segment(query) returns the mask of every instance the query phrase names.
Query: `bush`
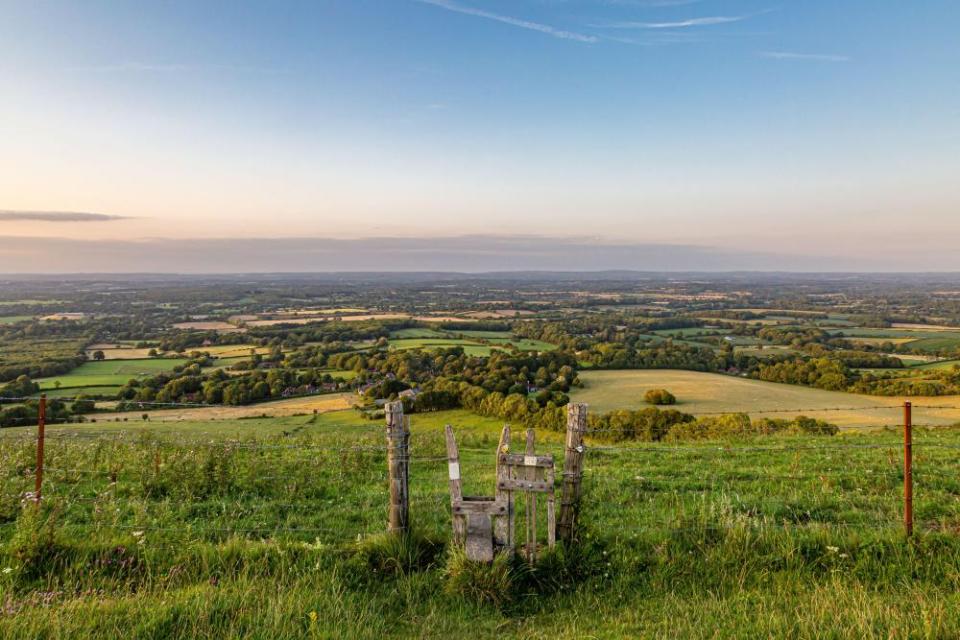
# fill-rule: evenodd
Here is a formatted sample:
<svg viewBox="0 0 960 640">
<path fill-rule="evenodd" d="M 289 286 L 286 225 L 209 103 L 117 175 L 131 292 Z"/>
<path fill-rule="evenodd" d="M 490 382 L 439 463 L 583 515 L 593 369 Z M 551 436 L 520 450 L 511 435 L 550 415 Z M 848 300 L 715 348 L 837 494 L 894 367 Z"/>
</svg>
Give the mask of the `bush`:
<svg viewBox="0 0 960 640">
<path fill-rule="evenodd" d="M 676 404 L 676 397 L 666 389 L 651 389 L 646 392 L 644 398 L 645 402 L 655 405 L 672 405 Z"/>
</svg>

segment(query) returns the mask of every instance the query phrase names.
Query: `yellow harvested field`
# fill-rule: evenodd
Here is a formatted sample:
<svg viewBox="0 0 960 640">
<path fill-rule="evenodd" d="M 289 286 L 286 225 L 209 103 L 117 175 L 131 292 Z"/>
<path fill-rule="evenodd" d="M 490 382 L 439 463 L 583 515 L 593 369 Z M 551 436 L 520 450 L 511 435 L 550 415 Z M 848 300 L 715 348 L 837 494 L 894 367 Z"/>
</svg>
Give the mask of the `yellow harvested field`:
<svg viewBox="0 0 960 640">
<path fill-rule="evenodd" d="M 280 400 L 245 406 L 220 406 L 148 410 L 132 412 L 99 414 L 95 416 L 98 421 L 109 421 L 126 418 L 139 420 L 142 413 L 147 413 L 152 421 L 176 421 L 217 420 L 259 417 L 265 415 L 269 417 L 279 417 L 310 413 L 315 410 L 320 413 L 349 409 L 355 404 L 355 395 L 351 393 L 338 393 Z"/>
<path fill-rule="evenodd" d="M 843 427 L 863 427 L 901 424 L 903 398 L 868 396 L 774 383 L 718 374 L 671 370 L 611 370 L 581 372 L 579 376 L 585 387 L 570 393 L 573 401 L 589 403 L 591 411 L 600 413 L 618 409 L 636 409 L 649 407 L 642 399 L 647 389 L 666 388 L 678 398 L 678 404 L 672 407 L 687 413 L 699 414 L 745 412 L 754 417 L 787 417 L 801 415 L 822 419 Z M 914 419 L 916 424 L 946 425 L 960 422 L 960 410 L 954 408 L 938 410 L 923 408 L 933 406 L 960 407 L 960 396 L 916 397 L 908 399 L 915 404 Z"/>
<path fill-rule="evenodd" d="M 509 318 L 518 315 L 524 316 L 529 315 L 534 315 L 534 312 L 528 310 L 508 309 L 500 309 L 502 310 L 482 311 L 477 311 L 464 314 L 466 317 L 474 319 L 490 319 Z"/>
<path fill-rule="evenodd" d="M 120 348 L 106 347 L 98 345 L 93 345 L 86 350 L 87 359 L 93 360 L 95 351 L 102 351 L 104 355 L 105 360 L 115 360 L 144 359 L 149 357 L 150 348 Z"/>
<path fill-rule="evenodd" d="M 892 323 L 892 328 L 923 331 L 960 331 L 960 327 L 910 323 Z"/>
<path fill-rule="evenodd" d="M 192 322 L 187 322 L 177 323 L 173 325 L 174 328 L 188 330 L 214 331 L 223 332 L 240 332 L 245 330 L 229 323 L 221 321 L 196 321 Z"/>
<path fill-rule="evenodd" d="M 879 345 L 885 343 L 889 343 L 897 345 L 909 343 L 916 340 L 918 338 L 908 337 L 895 338 L 879 337 L 849 337 L 848 340 L 853 343 L 875 345 Z"/>
</svg>

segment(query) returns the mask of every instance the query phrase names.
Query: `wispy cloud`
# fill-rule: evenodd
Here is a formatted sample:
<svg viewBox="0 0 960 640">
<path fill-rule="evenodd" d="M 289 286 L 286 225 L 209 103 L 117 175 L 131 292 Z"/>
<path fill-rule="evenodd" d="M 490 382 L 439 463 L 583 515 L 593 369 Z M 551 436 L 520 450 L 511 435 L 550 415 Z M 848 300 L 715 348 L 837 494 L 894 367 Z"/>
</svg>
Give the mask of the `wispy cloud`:
<svg viewBox="0 0 960 640">
<path fill-rule="evenodd" d="M 517 27 L 543 33 L 558 38 L 587 43 L 596 43 L 599 39 L 595 36 L 559 29 L 552 26 L 503 15 L 463 5 L 447 0 L 415 0 L 418 2 L 438 7 L 453 12 L 484 18 Z"/>
<path fill-rule="evenodd" d="M 129 217 L 97 213 L 76 212 L 42 211 L 14 210 L 0 210 L 0 221 L 30 221 L 53 222 L 93 222 L 112 221 L 129 219 Z"/>
<path fill-rule="evenodd" d="M 693 27 L 718 25 L 739 22 L 751 16 L 745 15 L 738 16 L 709 16 L 676 21 L 664 22 L 639 22 L 633 21 L 608 23 L 601 25 L 590 25 L 595 27 L 619 29 L 680 29 Z"/>
<path fill-rule="evenodd" d="M 161 63 L 129 61 L 99 65 L 72 66 L 70 70 L 93 73 L 154 73 L 163 74 L 199 72 L 225 72 L 263 74 L 287 74 L 289 70 L 265 67 L 238 65 L 204 64 L 172 63 Z"/>
<path fill-rule="evenodd" d="M 764 51 L 757 54 L 762 57 L 774 59 L 787 60 L 803 60 L 829 62 L 847 62 L 851 60 L 849 56 L 830 54 L 822 54 L 779 51 Z"/>
</svg>

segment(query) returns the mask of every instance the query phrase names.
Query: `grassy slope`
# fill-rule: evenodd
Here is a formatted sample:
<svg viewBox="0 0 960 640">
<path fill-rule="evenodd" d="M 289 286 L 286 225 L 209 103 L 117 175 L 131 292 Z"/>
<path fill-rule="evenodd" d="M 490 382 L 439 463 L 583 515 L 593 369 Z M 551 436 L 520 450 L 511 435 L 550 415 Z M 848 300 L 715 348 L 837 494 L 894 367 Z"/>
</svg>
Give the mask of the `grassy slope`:
<svg viewBox="0 0 960 640">
<path fill-rule="evenodd" d="M 902 399 L 867 396 L 759 381 L 716 374 L 671 370 L 625 370 L 621 371 L 587 371 L 579 374 L 585 388 L 571 393 L 574 400 L 588 403 L 593 411 L 602 412 L 620 408 L 641 408 L 647 405 L 642 401 L 645 391 L 652 388 L 666 388 L 677 396 L 679 403 L 676 408 L 689 413 L 699 413 L 804 409 L 803 414 L 824 419 L 842 426 L 862 426 L 895 424 L 899 422 Z M 925 413 L 916 422 L 950 424 L 960 420 L 960 410 L 938 410 Z M 913 398 L 916 405 L 959 405 L 957 397 Z M 836 407 L 852 409 L 845 411 L 823 411 Z M 890 407 L 888 411 L 877 407 Z"/>
<path fill-rule="evenodd" d="M 382 441 L 382 429 L 349 411 L 318 416 L 158 425 L 86 426 L 104 432 L 102 440 L 56 437 L 77 427 L 51 429 L 46 507 L 63 513 L 57 558 L 28 574 L 6 546 L 0 547 L 0 583 L 0 638 L 154 638 L 447 637 L 824 637 L 953 637 L 960 634 L 960 546 L 951 532 L 960 520 L 954 451 L 927 445 L 960 445 L 960 431 L 917 431 L 918 540 L 906 546 L 899 528 L 898 436 L 894 433 L 848 434 L 834 438 L 772 438 L 730 449 L 702 444 L 674 446 L 637 445 L 587 451 L 584 519 L 590 538 L 601 542 L 591 574 L 555 596 L 523 596 L 507 610 L 472 604 L 445 592 L 442 567 L 397 577 L 370 576 L 343 557 L 357 533 L 382 531 L 387 505 L 384 452 L 324 450 L 347 445 L 375 446 Z M 456 425 L 467 494 L 491 491 L 498 421 L 458 411 L 412 417 L 414 460 L 411 467 L 412 517 L 422 531 L 445 538 L 449 534 L 446 471 L 440 430 L 446 421 Z M 17 514 L 16 495 L 30 485 L 30 475 L 20 473 L 33 451 L 18 428 L 0 433 L 3 515 Z M 539 434 L 540 450 L 563 453 L 559 434 Z M 12 527 L 0 525 L 0 540 L 9 541 Z M 225 438 L 239 439 L 244 446 L 219 446 Z M 112 488 L 106 475 L 116 468 L 119 482 Z M 136 437 L 136 430 L 153 431 L 155 439 Z M 146 531 L 140 545 L 132 531 Z"/>
</svg>

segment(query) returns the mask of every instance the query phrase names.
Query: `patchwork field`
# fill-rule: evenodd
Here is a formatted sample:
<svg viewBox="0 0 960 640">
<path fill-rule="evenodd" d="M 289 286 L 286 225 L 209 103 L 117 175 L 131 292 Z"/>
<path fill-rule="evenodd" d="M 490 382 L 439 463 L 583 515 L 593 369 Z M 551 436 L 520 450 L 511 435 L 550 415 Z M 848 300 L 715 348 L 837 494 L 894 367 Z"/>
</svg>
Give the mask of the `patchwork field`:
<svg viewBox="0 0 960 640">
<path fill-rule="evenodd" d="M 518 338 L 509 332 L 458 330 L 447 332 L 432 329 L 412 328 L 394 331 L 389 342 L 391 347 L 399 350 L 414 349 L 425 349 L 461 346 L 468 355 L 487 356 L 494 350 L 499 349 L 506 350 L 510 344 L 521 350 L 534 351 L 552 351 L 556 346 L 543 341 Z"/>
<path fill-rule="evenodd" d="M 151 422 L 167 422 L 232 420 L 263 417 L 282 417 L 306 414 L 311 414 L 315 411 L 319 414 L 350 409 L 357 399 L 354 393 L 337 393 L 279 400 L 244 406 L 185 407 L 174 409 L 148 409 L 143 411 L 149 415 Z M 128 413 L 105 413 L 94 416 L 98 423 L 127 419 L 138 421 L 142 412 Z M 344 414 L 353 417 L 355 413 Z"/>
<path fill-rule="evenodd" d="M 224 333 L 239 332 L 246 330 L 226 322 L 218 321 L 194 321 L 190 322 L 175 323 L 172 327 L 184 330 L 209 331 L 215 331 Z"/>
<path fill-rule="evenodd" d="M 172 370 L 175 366 L 185 364 L 188 360 L 175 358 L 150 358 L 137 360 L 111 360 L 87 362 L 64 375 L 36 380 L 44 391 L 54 389 L 81 389 L 87 387 L 114 387 L 118 388 L 131 379 L 146 377 L 162 372 Z"/>
<path fill-rule="evenodd" d="M 666 388 L 678 398 L 677 409 L 689 413 L 743 412 L 759 416 L 765 411 L 784 412 L 770 415 L 782 417 L 801 414 L 826 420 L 844 427 L 863 427 L 900 424 L 902 399 L 858 395 L 740 378 L 718 374 L 671 370 L 610 370 L 606 371 L 586 371 L 579 374 L 585 388 L 572 391 L 571 397 L 576 401 L 588 403 L 592 411 L 603 412 L 619 409 L 635 409 L 649 406 L 643 400 L 644 392 L 654 388 Z M 922 411 L 918 409 L 916 422 L 942 425 L 960 422 L 960 409 Z M 926 406 L 960 406 L 960 397 L 939 397 L 935 398 L 911 398 L 915 404 Z"/>
<path fill-rule="evenodd" d="M 942 327 L 934 327 L 927 325 L 901 325 L 896 328 L 844 328 L 829 331 L 835 335 L 842 336 L 861 341 L 869 341 L 875 344 L 888 341 L 922 351 L 933 353 L 945 350 L 949 351 L 960 348 L 960 332 L 952 328 Z"/>
</svg>

